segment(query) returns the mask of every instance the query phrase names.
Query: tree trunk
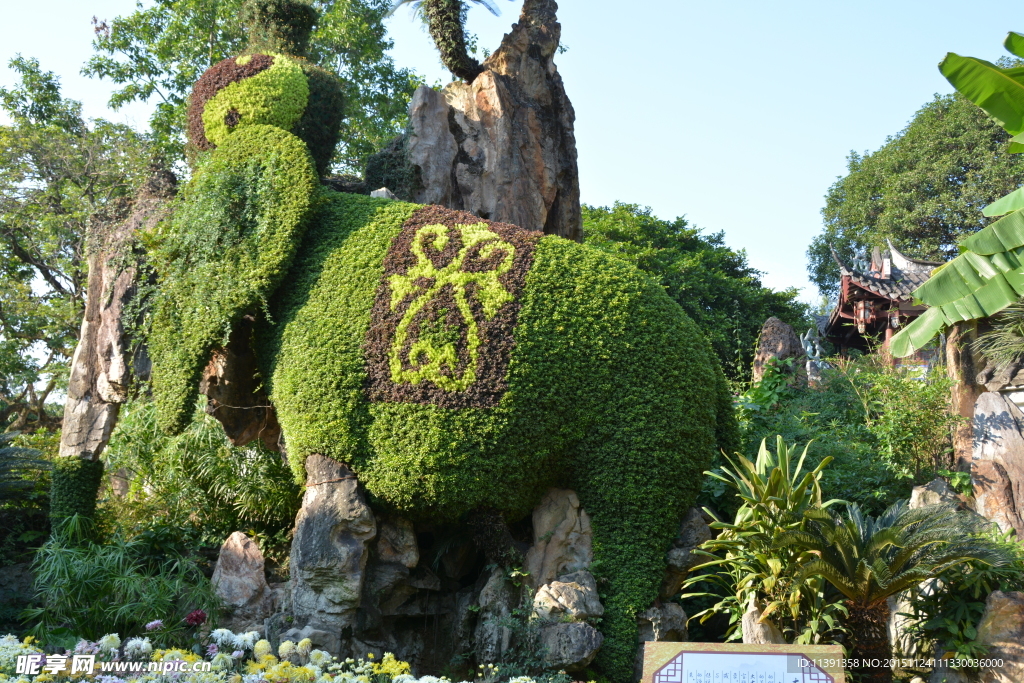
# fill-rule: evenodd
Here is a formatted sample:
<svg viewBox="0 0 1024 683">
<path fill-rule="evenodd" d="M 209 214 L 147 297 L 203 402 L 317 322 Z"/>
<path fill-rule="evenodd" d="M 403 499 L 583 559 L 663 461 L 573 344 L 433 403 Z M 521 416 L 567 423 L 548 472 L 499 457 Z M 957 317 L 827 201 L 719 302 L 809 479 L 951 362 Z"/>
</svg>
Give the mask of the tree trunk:
<svg viewBox="0 0 1024 683">
<path fill-rule="evenodd" d="M 850 601 L 845 601 L 850 614 L 847 621 L 854 642 L 851 656 L 857 663 L 855 670 L 861 677 L 862 683 L 892 683 L 892 672 L 888 660 L 892 657 L 888 633 L 888 625 L 890 614 L 887 602 L 883 600 L 877 604 L 869 606 L 858 605 Z"/>
<path fill-rule="evenodd" d="M 143 352 L 133 352 L 130 337 L 130 322 L 125 319 L 126 308 L 137 292 L 139 273 L 135 243 L 136 232 L 153 227 L 162 217 L 169 201 L 175 193 L 175 177 L 167 170 L 155 174 L 138 193 L 128 220 L 90 234 L 89 274 L 86 307 L 78 345 L 72 359 L 59 451 L 60 459 L 54 466 L 51 514 L 56 517 L 77 513 L 91 516 L 102 471 L 99 456 L 107 444 L 117 420 L 121 404 L 127 400 L 133 375 L 137 371 L 148 374 L 148 360 Z"/>
<path fill-rule="evenodd" d="M 462 0 L 428 0 L 422 5 L 428 21 L 428 29 L 432 39 L 440 53 L 442 64 L 456 77 L 471 83 L 483 69 L 477 60 L 468 55 L 463 25 L 465 7 Z"/>
<path fill-rule="evenodd" d="M 368 190 L 386 187 L 405 200 L 463 210 L 485 218 L 580 241 L 582 234 L 577 158 L 573 128 L 575 115 L 553 60 L 559 45 L 560 32 L 554 0 L 526 0 L 519 20 L 471 83 L 455 82 L 439 92 L 424 86 L 417 90 L 411 103 L 408 131 L 371 159 L 365 172 Z"/>
<path fill-rule="evenodd" d="M 975 384 L 978 371 L 970 345 L 977 338 L 977 321 L 959 322 L 952 327 L 947 338 L 946 347 L 947 373 L 956 383 L 951 390 L 951 409 L 965 419 L 955 426 L 953 438 L 954 459 L 953 466 L 957 471 L 970 472 L 973 455 L 973 429 L 974 405 L 979 395 L 985 389 Z"/>
</svg>

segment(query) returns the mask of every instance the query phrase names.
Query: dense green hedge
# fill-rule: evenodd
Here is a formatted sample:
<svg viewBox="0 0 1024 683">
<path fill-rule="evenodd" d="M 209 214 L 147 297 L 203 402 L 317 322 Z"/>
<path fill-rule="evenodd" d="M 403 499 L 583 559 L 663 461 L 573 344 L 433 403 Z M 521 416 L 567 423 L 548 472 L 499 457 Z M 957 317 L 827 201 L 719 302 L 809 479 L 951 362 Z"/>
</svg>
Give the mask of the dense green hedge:
<svg viewBox="0 0 1024 683">
<path fill-rule="evenodd" d="M 87 460 L 76 457 L 60 457 L 54 461 L 52 476 L 50 518 L 57 520 L 77 514 L 87 517 L 92 517 L 95 511 L 98 490 L 100 485 L 104 468 L 102 461 Z"/>
<path fill-rule="evenodd" d="M 149 346 L 153 361 L 153 389 L 162 428 L 172 432 L 181 431 L 189 420 L 197 394 L 197 381 L 213 347 L 225 341 L 232 326 L 243 314 L 261 307 L 289 267 L 320 191 L 317 176 L 307 148 L 298 137 L 278 128 L 261 125 L 244 128 L 230 135 L 219 148 L 212 152 L 183 192 L 171 219 L 160 227 L 150 259 L 160 276 L 160 293 L 155 304 Z"/>
<path fill-rule="evenodd" d="M 265 324 L 258 338 L 264 369 L 286 435 L 289 457 L 299 479 L 306 455 L 319 452 L 350 464 L 373 497 L 412 516 L 456 519 L 476 508 L 493 505 L 512 519 L 527 515 L 548 485 L 573 486 L 594 520 L 595 572 L 602 579 L 606 612 L 601 628 L 607 638 L 599 656 L 603 670 L 617 681 L 632 677 L 637 633 L 634 615 L 654 602 L 664 566 L 664 557 L 685 508 L 693 502 L 715 447 L 736 448 L 736 431 L 724 379 L 703 335 L 654 281 L 618 259 L 558 237 L 540 237 L 522 290 L 505 390 L 496 406 L 450 409 L 418 402 L 368 402 L 366 355 L 374 300 L 386 280 L 384 262 L 404 223 L 418 206 L 334 193 L 311 226 L 287 280 L 270 302 L 271 324 Z M 482 223 L 466 213 L 468 223 Z"/>
</svg>

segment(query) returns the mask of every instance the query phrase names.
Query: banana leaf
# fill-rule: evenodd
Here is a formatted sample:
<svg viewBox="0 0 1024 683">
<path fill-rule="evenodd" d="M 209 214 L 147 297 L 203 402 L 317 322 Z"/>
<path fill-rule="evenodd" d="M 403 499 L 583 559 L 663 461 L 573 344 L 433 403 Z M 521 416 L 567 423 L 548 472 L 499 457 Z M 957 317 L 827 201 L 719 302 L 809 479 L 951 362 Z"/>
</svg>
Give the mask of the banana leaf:
<svg viewBox="0 0 1024 683">
<path fill-rule="evenodd" d="M 1017 67 L 1002 69 L 988 61 L 949 53 L 939 66 L 940 71 L 959 92 L 987 113 L 1013 137 L 1024 132 L 1024 68 Z M 1011 141 L 1009 152 L 1024 152 L 1024 145 Z M 1016 38 L 1013 44 L 1017 46 Z"/>
<path fill-rule="evenodd" d="M 1005 49 L 1018 57 L 1024 58 L 1024 35 L 1014 32 L 1009 32 L 1004 42 Z"/>
<path fill-rule="evenodd" d="M 991 224 L 982 230 L 963 240 L 960 244 L 961 248 L 983 255 L 987 255 L 1004 252 L 1024 246 L 1024 212 L 1015 211 Z M 1019 190 L 996 202 L 996 204 L 1021 191 Z"/>
<path fill-rule="evenodd" d="M 896 357 L 906 357 L 925 345 L 950 323 L 943 314 L 941 307 L 935 307 L 927 310 L 920 316 L 897 333 L 890 341 L 890 352 Z"/>
<path fill-rule="evenodd" d="M 984 207 L 982 213 L 987 217 L 1001 216 L 1018 210 L 1024 207 L 1024 186 Z"/>
</svg>

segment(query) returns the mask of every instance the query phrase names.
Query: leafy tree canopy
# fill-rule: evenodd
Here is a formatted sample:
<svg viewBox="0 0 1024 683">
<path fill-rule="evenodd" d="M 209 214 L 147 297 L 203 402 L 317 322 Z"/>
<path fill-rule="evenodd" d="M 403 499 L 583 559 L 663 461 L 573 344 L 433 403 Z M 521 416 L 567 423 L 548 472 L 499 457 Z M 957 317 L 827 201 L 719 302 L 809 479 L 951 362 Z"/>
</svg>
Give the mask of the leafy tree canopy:
<svg viewBox="0 0 1024 683">
<path fill-rule="evenodd" d="M 824 230 L 814 238 L 808 250 L 810 278 L 824 294 L 835 295 L 840 274 L 829 247 L 848 259 L 861 247 L 885 246 L 886 237 L 911 256 L 942 261 L 956 256 L 958 240 L 987 226 L 993 220 L 983 216 L 980 209 L 1024 183 L 1024 157 L 1008 153 L 1009 135 L 976 106 L 959 94 L 939 96 L 920 109 L 904 130 L 891 137 L 877 151 L 861 155 L 852 151 L 848 159 L 848 174 L 830 187 L 823 210 Z"/>
<path fill-rule="evenodd" d="M 0 88 L 0 108 L 11 118 L 11 125 L 0 126 L 0 431 L 47 423 L 44 402 L 53 389 L 60 387 L 78 336 L 87 283 L 86 232 L 120 215 L 146 172 L 149 150 L 145 139 L 129 127 L 100 120 L 84 121 L 79 103 L 62 98 L 57 76 L 41 69 L 38 60 L 16 57 L 9 64 L 21 76 L 21 83 L 9 89 Z M 36 390 L 41 379 L 46 387 Z"/>
<path fill-rule="evenodd" d="M 745 250 L 737 251 L 725 246 L 723 232 L 706 235 L 681 216 L 670 222 L 653 216 L 650 209 L 639 205 L 617 202 L 611 207 L 583 206 L 584 243 L 624 258 L 659 279 L 668 293 L 700 327 L 711 343 L 728 376 L 734 380 L 748 381 L 754 347 L 763 322 L 772 315 L 798 327 L 805 324 L 807 306 L 797 301 L 798 291 L 794 288 L 779 292 L 764 287 L 759 279 L 762 273 L 748 265 Z"/>
<path fill-rule="evenodd" d="M 189 92 L 200 75 L 212 64 L 239 53 L 244 48 L 246 31 L 241 22 L 243 0 L 158 0 L 145 9 L 140 1 L 134 14 L 96 23 L 95 53 L 82 71 L 88 75 L 109 79 L 123 87 L 112 95 L 109 105 L 115 110 L 131 101 L 159 100 L 150 123 L 157 143 L 170 161 L 183 158 L 185 114 Z M 386 52 L 392 45 L 382 21 L 391 7 L 389 0 L 312 0 L 320 16 L 310 44 L 309 60 L 342 76 L 347 105 L 335 164 L 343 171 L 360 171 L 366 159 L 402 130 L 409 101 L 419 80 L 409 69 L 398 69 Z"/>
</svg>

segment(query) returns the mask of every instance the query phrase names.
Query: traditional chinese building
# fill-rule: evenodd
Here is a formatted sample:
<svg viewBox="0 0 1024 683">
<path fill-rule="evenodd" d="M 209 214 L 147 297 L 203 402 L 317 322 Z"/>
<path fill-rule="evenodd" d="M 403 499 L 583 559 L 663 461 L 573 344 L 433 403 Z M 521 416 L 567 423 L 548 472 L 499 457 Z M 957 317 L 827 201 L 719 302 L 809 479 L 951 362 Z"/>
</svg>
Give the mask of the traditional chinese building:
<svg viewBox="0 0 1024 683">
<path fill-rule="evenodd" d="M 832 311 L 825 325 L 824 336 L 841 355 L 855 348 L 866 353 L 880 342 L 887 343 L 898 330 L 921 314 L 927 307 L 913 304 L 912 291 L 929 278 L 930 271 L 942 263 L 910 258 L 901 253 L 888 241 L 888 249 L 883 252 L 875 247 L 869 260 L 866 255 L 852 260 L 849 264 L 843 262 L 833 250 L 833 256 L 840 267 L 841 281 L 838 303 Z"/>
</svg>

